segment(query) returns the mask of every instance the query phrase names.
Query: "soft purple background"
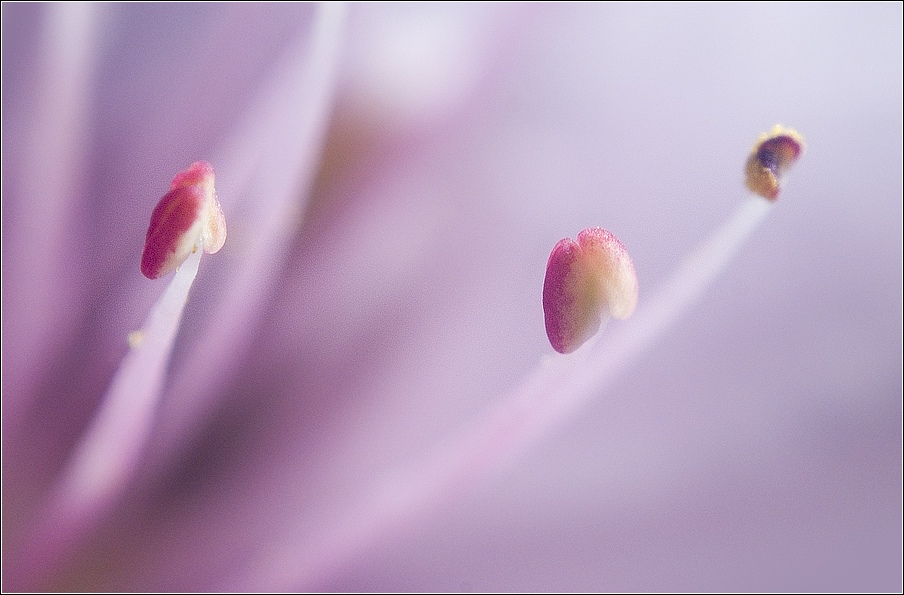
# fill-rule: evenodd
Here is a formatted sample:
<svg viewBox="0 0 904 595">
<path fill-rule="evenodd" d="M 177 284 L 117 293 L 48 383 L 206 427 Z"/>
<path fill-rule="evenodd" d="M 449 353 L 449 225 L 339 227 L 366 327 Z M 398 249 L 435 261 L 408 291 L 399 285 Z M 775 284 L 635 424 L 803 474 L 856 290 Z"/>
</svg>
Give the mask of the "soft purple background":
<svg viewBox="0 0 904 595">
<path fill-rule="evenodd" d="M 173 375 L 143 469 L 119 504 L 61 567 L 50 588 L 168 590 L 246 589 L 441 590 L 901 591 L 902 5 L 870 4 L 349 6 L 340 49 L 331 120 L 318 176 L 299 195 L 299 216 L 285 223 L 291 242 L 273 241 L 261 295 L 232 317 L 215 314 L 245 252 L 272 245 L 252 236 L 244 214 L 274 197 L 230 189 L 230 173 L 214 162 L 230 234 L 222 253 L 203 260 L 174 356 Z M 58 117 L 74 119 L 77 143 L 60 148 L 64 133 L 40 136 L 41 106 L 56 106 L 55 86 L 40 82 L 49 5 L 3 5 L 3 468 L 5 557 L 29 533 L 40 503 L 89 420 L 138 325 L 164 286 L 141 278 L 137 265 L 150 212 L 174 174 L 196 159 L 217 159 L 290 43 L 310 34 L 315 5 L 104 5 L 96 8 L 87 90 Z M 296 570 L 319 548 L 316 537 L 331 518 L 513 389 L 551 348 L 545 338 L 540 297 L 546 259 L 556 240 L 597 224 L 614 232 L 630 250 L 641 282 L 641 304 L 688 252 L 730 215 L 744 195 L 742 166 L 755 136 L 778 122 L 800 130 L 808 146 L 768 219 L 695 307 L 589 407 L 516 460 L 406 522 L 396 523 L 311 578 Z M 202 355 L 229 361 L 212 376 L 186 368 L 211 327 L 226 328 L 245 320 L 235 339 Z M 293 163 L 287 169 L 312 170 L 316 162 Z M 284 118 L 314 109 L 302 102 Z"/>
</svg>

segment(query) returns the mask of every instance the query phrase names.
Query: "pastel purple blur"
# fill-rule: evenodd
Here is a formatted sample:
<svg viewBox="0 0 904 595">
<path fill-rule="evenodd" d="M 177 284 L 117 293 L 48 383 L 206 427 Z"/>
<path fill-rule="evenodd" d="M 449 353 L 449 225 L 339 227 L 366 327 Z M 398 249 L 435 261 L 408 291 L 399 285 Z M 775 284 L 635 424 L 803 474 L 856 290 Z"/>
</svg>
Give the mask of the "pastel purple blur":
<svg viewBox="0 0 904 595">
<path fill-rule="evenodd" d="M 900 3 L 565 4 L 61 3 L 3 3 L 2 364 L 4 591 L 516 591 L 901 592 L 902 120 L 902 7 Z M 766 220 L 683 318 L 554 432 L 481 478 L 452 477 L 469 489 L 417 509 L 408 501 L 412 465 L 522 385 L 533 369 L 579 361 L 551 353 L 540 312 L 540 292 L 550 248 L 565 235 L 598 223 L 618 233 L 641 277 L 640 305 L 747 197 L 744 166 L 754 136 L 780 121 L 805 133 L 808 147 Z M 218 193 L 230 225 L 227 248 L 202 262 L 184 314 L 149 441 L 123 493 L 59 560 L 21 559 L 26 541 L 123 356 L 165 284 L 148 282 L 137 269 L 152 207 L 174 173 L 201 157 L 216 166 Z M 371 534 L 338 518 L 362 499 L 397 514 Z M 496 436 L 502 444 L 518 429 L 516 418 Z"/>
</svg>

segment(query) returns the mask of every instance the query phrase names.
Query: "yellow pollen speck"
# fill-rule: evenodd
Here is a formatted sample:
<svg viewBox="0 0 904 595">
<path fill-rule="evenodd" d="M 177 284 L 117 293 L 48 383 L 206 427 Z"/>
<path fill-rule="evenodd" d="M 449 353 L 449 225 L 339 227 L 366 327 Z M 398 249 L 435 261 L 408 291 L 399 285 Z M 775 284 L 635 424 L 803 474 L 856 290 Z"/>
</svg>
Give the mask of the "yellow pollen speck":
<svg viewBox="0 0 904 595">
<path fill-rule="evenodd" d="M 127 337 L 127 341 L 129 345 L 133 349 L 138 347 L 142 344 L 144 337 L 144 333 L 140 330 L 137 330 L 129 332 Z"/>
</svg>

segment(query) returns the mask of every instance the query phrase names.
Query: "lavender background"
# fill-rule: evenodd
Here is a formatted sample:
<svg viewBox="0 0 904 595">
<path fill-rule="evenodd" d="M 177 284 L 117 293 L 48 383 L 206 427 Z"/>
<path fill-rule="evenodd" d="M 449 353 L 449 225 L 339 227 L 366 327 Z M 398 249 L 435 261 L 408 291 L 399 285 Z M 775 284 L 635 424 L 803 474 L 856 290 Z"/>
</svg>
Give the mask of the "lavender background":
<svg viewBox="0 0 904 595">
<path fill-rule="evenodd" d="M 137 264 L 150 211 L 174 174 L 196 159 L 212 159 L 230 232 L 222 253 L 203 260 L 174 355 L 173 373 L 146 458 L 128 490 L 44 587 L 72 590 L 292 589 L 375 590 L 901 591 L 902 9 L 900 3 L 759 5 L 350 5 L 333 69 L 317 80 L 333 97 L 309 135 L 296 139 L 274 136 L 265 158 L 234 132 L 296 39 L 305 53 L 320 9 L 313 5 L 90 5 L 92 33 L 71 54 L 91 57 L 46 79 L 46 47 L 71 41 L 48 27 L 52 6 L 3 4 L 3 471 L 4 557 L 14 556 L 125 352 L 127 331 L 137 327 L 164 286 L 141 278 Z M 727 270 L 687 315 L 576 417 L 491 475 L 383 531 L 308 575 L 300 570 L 319 550 L 323 524 L 511 391 L 550 349 L 544 333 L 540 296 L 546 258 L 555 241 L 597 224 L 613 231 L 631 251 L 644 295 L 658 286 L 685 254 L 729 216 L 745 194 L 741 169 L 755 136 L 779 122 L 802 132 L 808 147 L 769 217 Z M 255 236 L 254 216 L 276 198 L 264 182 L 241 190 L 217 159 L 225 146 L 257 173 L 277 162 L 298 207 L 275 238 Z M 218 308 L 250 258 L 261 258 L 254 290 L 229 313 Z M 303 101 L 272 116 L 289 121 L 320 112 Z M 229 330 L 231 341 L 204 344 L 212 329 Z M 354 525 L 338 532 L 354 541 Z"/>
</svg>

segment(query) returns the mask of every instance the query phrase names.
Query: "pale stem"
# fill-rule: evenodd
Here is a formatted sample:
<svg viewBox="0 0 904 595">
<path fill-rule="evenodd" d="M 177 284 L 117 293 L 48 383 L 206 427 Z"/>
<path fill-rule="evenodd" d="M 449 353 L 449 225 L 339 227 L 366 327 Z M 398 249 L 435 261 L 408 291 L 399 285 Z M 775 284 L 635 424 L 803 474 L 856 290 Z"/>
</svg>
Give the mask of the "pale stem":
<svg viewBox="0 0 904 595">
<path fill-rule="evenodd" d="M 169 379 L 172 394 L 183 396 L 186 390 L 216 396 L 213 379 L 223 375 L 234 362 L 227 356 L 250 326 L 279 265 L 278 255 L 289 243 L 303 208 L 299 198 L 314 172 L 331 105 L 338 54 L 346 7 L 339 2 L 319 5 L 312 35 L 306 30 L 288 50 L 283 61 L 274 68 L 269 82 L 227 141 L 218 169 L 225 180 L 234 175 L 229 197 L 223 197 L 231 219 L 245 223 L 244 250 L 235 251 L 237 274 L 223 282 L 227 288 L 211 325 L 197 345 L 193 345 L 177 379 Z M 168 427 L 158 414 L 173 344 L 202 251 L 199 247 L 178 269 L 175 278 L 151 313 L 143 331 L 130 336 L 130 341 L 140 342 L 121 363 L 93 421 L 75 451 L 34 532 L 17 552 L 17 560 L 6 576 L 19 585 L 32 586 L 45 579 L 81 535 L 90 530 L 101 514 L 112 506 L 135 471 L 153 427 L 161 423 L 164 430 L 178 435 L 187 415 L 203 413 L 193 399 L 173 398 L 177 419 L 168 418 L 177 428 Z M 194 380 L 211 381 L 202 390 Z M 243 195 L 252 199 L 243 204 L 238 201 Z"/>
<path fill-rule="evenodd" d="M 658 292 L 640 303 L 633 317 L 598 340 L 592 340 L 571 355 L 546 355 L 515 391 L 510 393 L 457 434 L 442 443 L 423 460 L 383 477 L 340 515 L 332 519 L 299 545 L 297 536 L 285 535 L 283 541 L 264 553 L 254 566 L 261 573 L 249 579 L 248 588 L 301 589 L 320 587 L 348 560 L 373 545 L 391 529 L 421 521 L 442 502 L 449 501 L 495 472 L 550 433 L 602 392 L 693 305 L 768 213 L 772 205 L 759 197 L 748 197 L 730 218 L 686 257 Z"/>
<path fill-rule="evenodd" d="M 141 453 L 151 431 L 177 333 L 192 284 L 196 276 L 203 251 L 199 246 L 177 270 L 168 287 L 153 307 L 141 330 L 129 335 L 130 350 L 121 362 L 92 422 L 84 434 L 49 501 L 33 538 L 24 549 L 23 560 L 34 563 L 30 579 L 40 579 L 79 536 L 93 525 L 96 520 L 119 496 L 141 459 Z"/>
<path fill-rule="evenodd" d="M 307 190 L 315 172 L 331 108 L 347 7 L 341 3 L 320 3 L 312 29 L 304 31 L 273 70 L 272 75 L 243 120 L 236 127 L 216 159 L 222 205 L 228 215 L 234 240 L 228 256 L 233 259 L 221 283 L 223 288 L 198 341 L 190 346 L 174 373 L 165 408 L 161 411 L 161 430 L 169 437 L 150 454 L 150 473 L 164 472 L 173 455 L 178 453 L 206 415 L 245 354 L 241 346 L 246 345 L 280 269 L 281 260 L 302 219 Z M 229 187 L 228 196 L 221 191 Z"/>
</svg>

